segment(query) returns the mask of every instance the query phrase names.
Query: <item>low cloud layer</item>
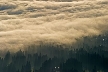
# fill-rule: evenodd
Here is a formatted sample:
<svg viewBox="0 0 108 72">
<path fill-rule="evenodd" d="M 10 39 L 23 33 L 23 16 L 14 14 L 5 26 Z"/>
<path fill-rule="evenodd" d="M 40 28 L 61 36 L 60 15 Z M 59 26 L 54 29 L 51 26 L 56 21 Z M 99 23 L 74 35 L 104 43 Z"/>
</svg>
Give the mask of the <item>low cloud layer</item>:
<svg viewBox="0 0 108 72">
<path fill-rule="evenodd" d="M 108 1 L 104 0 L 100 0 L 86 1 L 88 0 L 81 1 L 75 2 L 77 1 L 71 2 L 42 2 L 37 1 L 33 2 L 29 1 L 13 1 L 15 0 L 7 2 L 8 1 L 1 1 L 0 4 L 0 50 L 7 50 L 16 51 L 20 49 L 24 48 L 29 45 L 32 44 L 40 45 L 41 44 L 51 43 L 61 45 L 63 44 L 68 45 L 72 44 L 76 42 L 76 39 L 80 39 L 86 36 L 95 36 L 103 33 L 108 31 Z"/>
</svg>

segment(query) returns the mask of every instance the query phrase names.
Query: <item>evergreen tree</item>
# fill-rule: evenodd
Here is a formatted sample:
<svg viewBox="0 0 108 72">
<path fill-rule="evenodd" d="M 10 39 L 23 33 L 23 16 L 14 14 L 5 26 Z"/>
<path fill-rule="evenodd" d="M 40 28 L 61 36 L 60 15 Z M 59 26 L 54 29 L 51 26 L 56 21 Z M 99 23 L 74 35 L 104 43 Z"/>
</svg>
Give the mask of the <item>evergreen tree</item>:
<svg viewBox="0 0 108 72">
<path fill-rule="evenodd" d="M 27 61 L 27 64 L 25 66 L 25 72 L 31 72 L 31 65 L 29 61 Z"/>
</svg>

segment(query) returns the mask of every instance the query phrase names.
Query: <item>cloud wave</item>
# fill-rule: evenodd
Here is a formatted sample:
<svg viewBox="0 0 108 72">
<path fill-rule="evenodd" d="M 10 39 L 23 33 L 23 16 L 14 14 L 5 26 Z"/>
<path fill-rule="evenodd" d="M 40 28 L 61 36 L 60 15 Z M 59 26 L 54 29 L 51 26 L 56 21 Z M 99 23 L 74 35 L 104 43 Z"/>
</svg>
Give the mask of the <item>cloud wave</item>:
<svg viewBox="0 0 108 72">
<path fill-rule="evenodd" d="M 40 45 L 42 43 L 44 44 L 49 43 L 61 45 L 64 44 L 64 45 L 68 45 L 72 44 L 76 42 L 76 39 L 80 39 L 86 36 L 95 36 L 103 33 L 108 31 L 107 26 L 108 28 L 108 1 L 104 0 L 102 1 L 96 0 L 92 0 L 94 1 L 88 1 L 70 2 L 48 2 L 38 1 L 34 2 L 26 1 L 11 1 L 7 2 L 7 1 L 0 2 L 0 50 L 7 50 L 16 51 L 20 49 L 24 48 L 29 45 L 32 44 Z"/>
</svg>

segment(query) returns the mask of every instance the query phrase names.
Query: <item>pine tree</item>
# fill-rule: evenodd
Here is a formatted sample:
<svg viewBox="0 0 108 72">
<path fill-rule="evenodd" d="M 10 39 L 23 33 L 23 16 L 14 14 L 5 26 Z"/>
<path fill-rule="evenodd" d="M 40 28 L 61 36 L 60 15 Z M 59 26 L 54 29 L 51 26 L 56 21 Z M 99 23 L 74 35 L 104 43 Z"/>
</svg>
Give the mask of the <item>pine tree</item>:
<svg viewBox="0 0 108 72">
<path fill-rule="evenodd" d="M 27 61 L 27 63 L 25 67 L 25 72 L 31 72 L 31 65 L 29 61 Z"/>
</svg>

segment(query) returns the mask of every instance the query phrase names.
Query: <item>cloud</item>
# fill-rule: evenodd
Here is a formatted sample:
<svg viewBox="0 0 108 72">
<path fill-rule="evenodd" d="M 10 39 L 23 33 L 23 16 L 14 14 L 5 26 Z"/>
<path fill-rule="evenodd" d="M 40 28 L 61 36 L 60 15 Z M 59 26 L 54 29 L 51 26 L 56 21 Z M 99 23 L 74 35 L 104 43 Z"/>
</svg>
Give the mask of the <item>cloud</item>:
<svg viewBox="0 0 108 72">
<path fill-rule="evenodd" d="M 13 4 L 4 3 L 0 3 L 0 11 L 3 10 L 9 9 L 13 9 L 17 7 Z"/>
<path fill-rule="evenodd" d="M 35 1 L 37 2 L 23 1 L 16 1 L 4 2 L 0 2 L 0 3 L 2 6 L 0 9 L 0 50 L 5 50 L 16 51 L 20 49 L 26 48 L 26 46 L 28 46 L 32 44 L 40 45 L 41 43 L 46 44 L 50 43 L 57 45 L 72 45 L 72 44 L 77 42 L 76 39 L 81 39 L 86 36 L 94 36 L 99 35 L 103 33 L 108 31 L 107 26 L 108 28 L 108 7 L 107 5 L 108 1 L 102 0 L 104 1 L 99 1 L 94 0 L 96 1 L 88 1 L 70 2 L 43 2 Z"/>
</svg>

